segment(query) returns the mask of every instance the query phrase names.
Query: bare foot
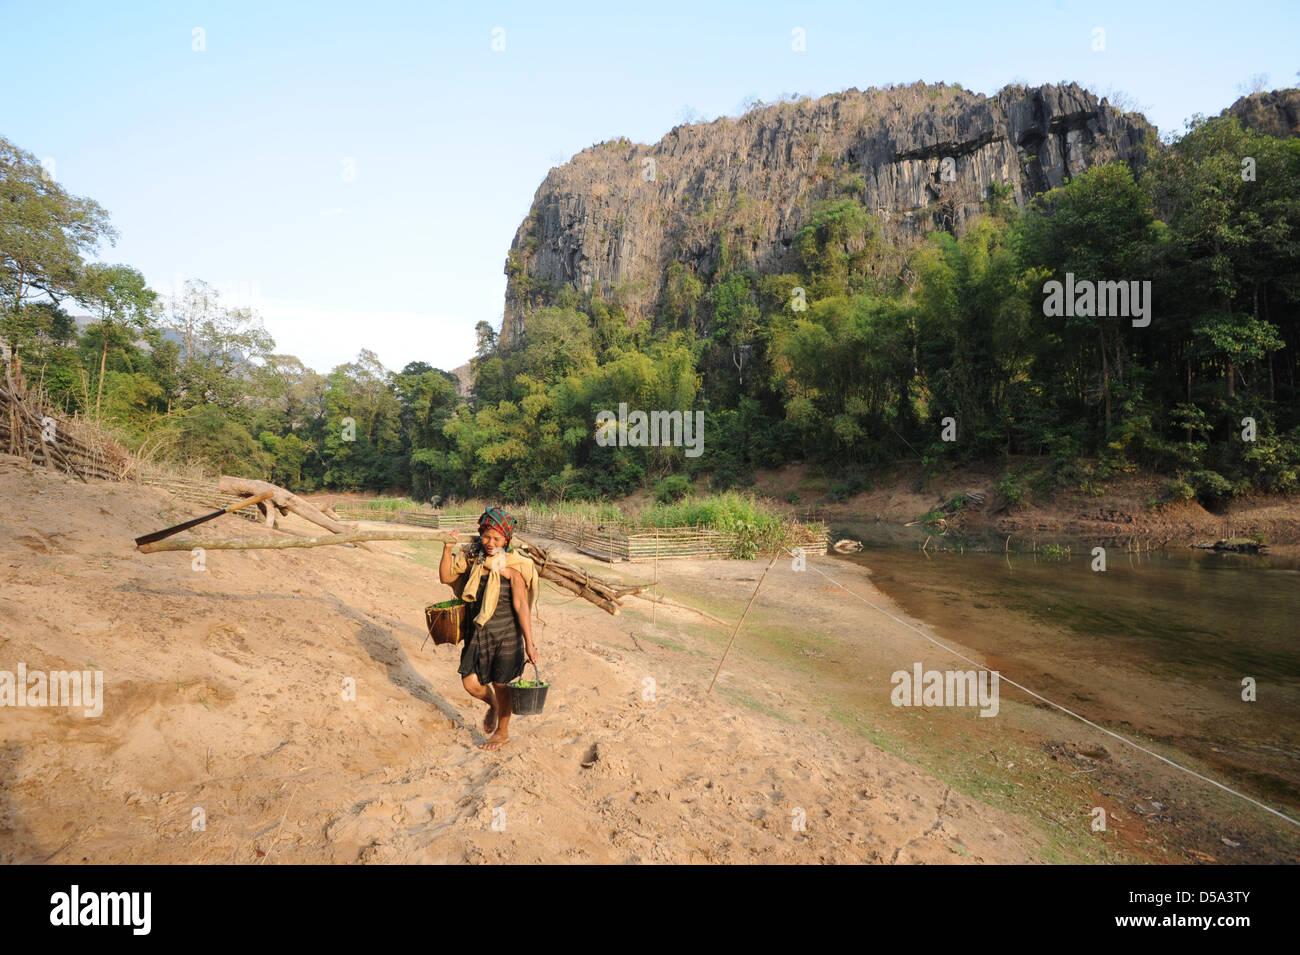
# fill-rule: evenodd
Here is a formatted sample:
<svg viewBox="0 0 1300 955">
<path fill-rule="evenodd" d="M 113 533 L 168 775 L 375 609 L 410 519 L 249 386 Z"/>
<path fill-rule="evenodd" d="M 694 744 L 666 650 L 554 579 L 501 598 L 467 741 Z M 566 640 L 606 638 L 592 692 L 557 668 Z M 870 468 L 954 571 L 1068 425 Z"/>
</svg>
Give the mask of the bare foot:
<svg viewBox="0 0 1300 955">
<path fill-rule="evenodd" d="M 482 726 L 485 734 L 490 735 L 494 734 L 497 727 L 498 720 L 495 703 L 495 698 L 492 694 L 489 704 L 489 708 L 487 713 L 484 718 Z"/>
<path fill-rule="evenodd" d="M 481 748 L 485 750 L 494 750 L 498 749 L 508 741 L 508 735 L 502 730 L 498 730 L 487 740 L 481 744 Z"/>
</svg>

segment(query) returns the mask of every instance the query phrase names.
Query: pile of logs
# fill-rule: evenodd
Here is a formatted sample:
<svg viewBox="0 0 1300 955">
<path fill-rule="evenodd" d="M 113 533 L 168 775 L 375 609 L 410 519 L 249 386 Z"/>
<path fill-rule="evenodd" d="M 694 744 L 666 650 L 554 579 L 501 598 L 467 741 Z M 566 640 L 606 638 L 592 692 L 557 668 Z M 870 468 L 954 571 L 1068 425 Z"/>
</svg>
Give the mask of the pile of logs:
<svg viewBox="0 0 1300 955">
<path fill-rule="evenodd" d="M 121 480 L 131 468 L 131 458 L 125 448 L 95 430 L 55 414 L 27 393 L 20 374 L 17 380 L 6 368 L 6 381 L 0 388 L 0 451 L 21 456 L 85 480 L 90 477 L 112 480 Z"/>
</svg>

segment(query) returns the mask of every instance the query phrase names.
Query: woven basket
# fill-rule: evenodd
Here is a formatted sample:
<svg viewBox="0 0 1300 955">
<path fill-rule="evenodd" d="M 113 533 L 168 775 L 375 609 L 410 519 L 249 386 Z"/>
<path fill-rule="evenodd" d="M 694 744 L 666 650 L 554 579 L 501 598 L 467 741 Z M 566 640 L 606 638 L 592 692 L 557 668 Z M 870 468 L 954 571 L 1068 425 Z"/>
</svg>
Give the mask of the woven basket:
<svg viewBox="0 0 1300 955">
<path fill-rule="evenodd" d="M 458 599 L 429 605 L 425 609 L 426 625 L 435 645 L 444 644 L 456 645 L 470 636 L 472 624 L 472 618 L 468 612 L 469 605 Z"/>
</svg>

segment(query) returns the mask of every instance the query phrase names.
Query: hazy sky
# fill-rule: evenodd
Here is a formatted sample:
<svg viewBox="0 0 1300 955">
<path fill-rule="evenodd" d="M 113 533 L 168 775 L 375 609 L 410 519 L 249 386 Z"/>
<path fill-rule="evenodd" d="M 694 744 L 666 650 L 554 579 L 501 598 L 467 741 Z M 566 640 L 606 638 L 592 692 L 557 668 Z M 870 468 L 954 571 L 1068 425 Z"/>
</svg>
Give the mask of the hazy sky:
<svg viewBox="0 0 1300 955">
<path fill-rule="evenodd" d="M 692 111 L 705 119 L 737 114 L 743 100 L 915 81 L 954 82 L 989 95 L 1013 79 L 1033 84 L 1074 80 L 1097 92 L 1124 91 L 1165 134 L 1197 112 L 1216 113 L 1231 103 L 1254 74 L 1269 74 L 1269 87 L 1295 86 L 1300 63 L 1300 3 L 1118 3 L 1059 0 L 1004 2 L 539 4 L 354 2 L 0 2 L 0 134 L 52 164 L 56 177 L 70 190 L 106 206 L 122 238 L 99 257 L 134 265 L 164 294 L 181 278 L 200 277 L 260 312 L 278 347 L 323 372 L 370 347 L 392 370 L 418 359 L 448 370 L 471 357 L 475 322 L 501 323 L 506 250 L 547 170 L 588 145 L 620 136 L 651 144 Z M 806 52 L 792 50 L 793 29 L 806 32 Z M 1104 29 L 1105 50 L 1093 50 L 1097 27 Z"/>
</svg>

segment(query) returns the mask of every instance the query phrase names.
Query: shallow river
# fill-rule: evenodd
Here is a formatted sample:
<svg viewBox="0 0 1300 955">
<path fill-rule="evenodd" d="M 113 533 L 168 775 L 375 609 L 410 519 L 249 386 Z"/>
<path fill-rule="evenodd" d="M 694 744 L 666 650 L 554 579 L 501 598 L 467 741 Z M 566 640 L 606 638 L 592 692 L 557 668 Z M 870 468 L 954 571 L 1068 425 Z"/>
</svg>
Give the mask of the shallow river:
<svg viewBox="0 0 1300 955">
<path fill-rule="evenodd" d="M 847 535 L 865 543 L 863 552 L 840 558 L 866 564 L 876 585 L 911 615 L 933 625 L 938 635 L 979 651 L 990 667 L 1115 732 L 1135 731 L 1195 755 L 1217 770 L 1221 781 L 1279 805 L 1300 810 L 1300 560 L 1270 556 L 1225 555 L 1185 548 L 1159 553 L 1125 553 L 1123 546 L 1107 548 L 1105 572 L 1092 570 L 1091 541 L 1062 541 L 1072 548 L 1069 559 L 1045 560 L 1039 554 L 1003 554 L 1000 540 L 981 553 L 979 541 L 964 541 L 964 554 L 935 549 L 935 543 L 956 542 L 936 537 L 924 552 L 918 549 L 926 534 L 890 524 L 835 524 L 832 539 Z M 1245 678 L 1254 680 L 1256 701 L 1242 700 Z"/>
</svg>

